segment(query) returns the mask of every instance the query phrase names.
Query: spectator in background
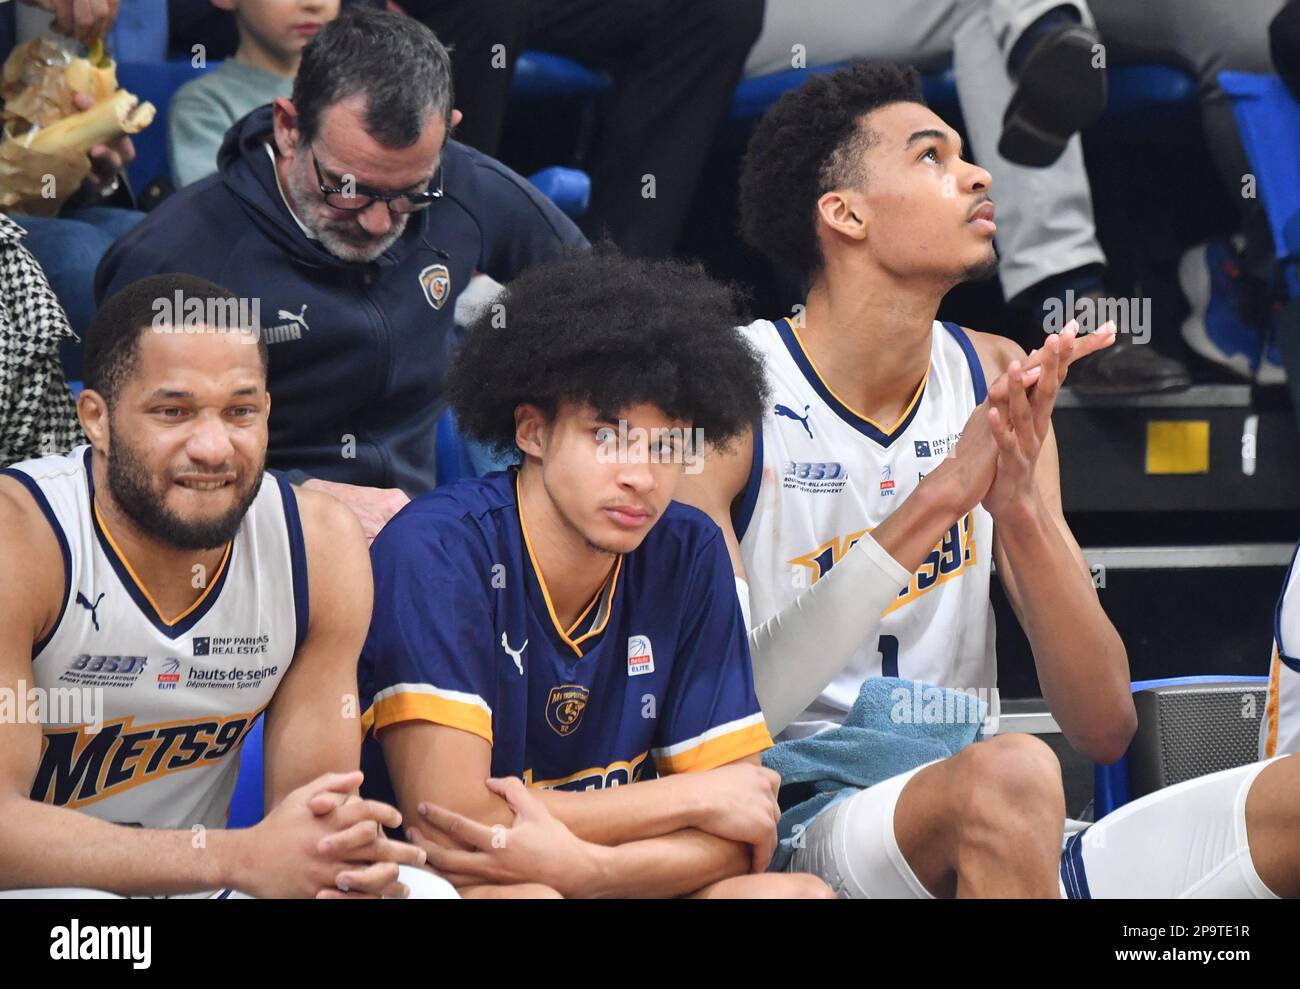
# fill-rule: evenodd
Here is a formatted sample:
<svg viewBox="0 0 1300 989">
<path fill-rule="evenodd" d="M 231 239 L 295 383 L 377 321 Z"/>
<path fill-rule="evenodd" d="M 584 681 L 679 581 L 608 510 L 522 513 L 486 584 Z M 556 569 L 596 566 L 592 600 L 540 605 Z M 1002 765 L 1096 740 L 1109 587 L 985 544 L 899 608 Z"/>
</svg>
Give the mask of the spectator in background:
<svg viewBox="0 0 1300 989">
<path fill-rule="evenodd" d="M 14 214 L 11 218 L 27 232 L 26 249 L 37 261 L 66 314 L 66 321 L 77 336 L 84 335 L 94 314 L 93 278 L 97 266 L 111 242 L 144 218 L 134 207 L 134 198 L 122 177 L 125 167 L 134 159 L 134 148 L 128 136 L 93 149 L 90 154 L 93 171 L 55 219 Z M 6 59 L 17 44 L 51 30 L 72 37 L 85 44 L 106 36 L 112 27 L 119 8 L 119 0 L 24 0 L 23 5 L 0 2 L 0 64 Z M 64 341 L 63 360 L 72 378 L 80 377 L 80 352 L 73 336 Z M 88 109 L 92 101 L 78 94 L 75 101 L 79 109 Z"/>
<path fill-rule="evenodd" d="M 466 119 L 457 136 L 488 154 L 496 153 L 515 61 L 525 47 L 560 54 L 607 73 L 613 81 L 590 162 L 593 199 L 582 226 L 593 238 L 609 236 L 627 255 L 659 259 L 673 254 L 715 133 L 726 114 L 746 56 L 760 30 L 764 0 L 495 0 L 389 0 L 389 7 L 401 9 L 431 27 L 454 50 L 453 71 Z"/>
<path fill-rule="evenodd" d="M 60 342 L 71 336 L 68 321 L 40 266 L 23 245 L 24 229 L 0 213 L 0 466 L 65 450 L 82 442 L 82 434 L 58 355 Z"/>
<path fill-rule="evenodd" d="M 804 44 L 808 66 L 856 58 L 909 62 L 930 68 L 952 59 L 973 157 L 993 175 L 1003 293 L 1012 305 L 1033 314 L 1035 324 L 1063 299 L 1107 296 L 1106 258 L 1096 237 L 1090 188 L 1079 138 L 1071 138 L 1051 167 L 1026 167 L 1000 153 L 1005 110 L 1012 101 L 1017 79 L 1031 60 L 1043 61 L 1054 84 L 1059 79 L 1061 39 L 1084 28 L 1103 44 L 1108 66 L 1138 60 L 1179 63 L 1195 74 L 1200 85 L 1203 126 L 1216 167 L 1240 208 L 1246 245 L 1239 253 L 1222 244 L 1196 249 L 1183 260 L 1183 282 L 1194 311 L 1183 331 L 1187 339 L 1229 336 L 1259 365 L 1263 344 L 1259 297 L 1271 263 L 1272 243 L 1259 201 L 1241 198 L 1242 175 L 1249 171 L 1230 107 L 1216 79 L 1220 69 L 1268 72 L 1268 23 L 1283 0 L 1068 0 L 914 0 L 903 6 L 888 0 L 768 0 L 765 28 L 746 65 L 746 76 L 760 75 L 790 67 L 791 44 Z M 1191 383 L 1185 367 L 1122 333 L 1114 346 L 1081 362 L 1070 377 L 1075 391 L 1099 394 L 1130 394 L 1179 390 Z M 1205 327 L 1212 283 L 1229 325 Z M 1059 86 L 1032 97 L 1046 107 L 1062 100 Z M 1217 346 L 1194 348 L 1220 363 L 1230 363 Z M 1042 338 L 1022 341 L 1037 347 Z"/>
<path fill-rule="evenodd" d="M 327 23 L 339 14 L 339 0 L 211 0 L 213 6 L 233 13 L 239 30 L 239 47 L 233 57 L 222 62 L 214 71 L 183 85 L 172 98 L 169 114 L 168 152 L 173 181 L 177 189 L 217 171 L 217 155 L 227 129 L 252 110 L 279 97 L 289 98 L 304 46 Z"/>
<path fill-rule="evenodd" d="M 409 497 L 433 488 L 435 423 L 444 406 L 443 383 L 456 300 L 477 270 L 506 283 L 525 267 L 586 245 L 577 228 L 526 181 L 494 160 L 446 138 L 461 116 L 453 108 L 449 55 L 431 31 L 406 16 L 356 7 L 325 26 L 305 48 L 291 97 L 253 111 L 228 131 L 218 158 L 219 173 L 177 191 L 109 251 L 98 272 L 95 289 L 100 300 L 146 275 L 178 270 L 215 280 L 260 309 L 261 332 L 270 346 L 269 390 L 274 399 L 268 463 L 302 485 L 327 491 L 353 509 L 372 538 Z"/>
</svg>

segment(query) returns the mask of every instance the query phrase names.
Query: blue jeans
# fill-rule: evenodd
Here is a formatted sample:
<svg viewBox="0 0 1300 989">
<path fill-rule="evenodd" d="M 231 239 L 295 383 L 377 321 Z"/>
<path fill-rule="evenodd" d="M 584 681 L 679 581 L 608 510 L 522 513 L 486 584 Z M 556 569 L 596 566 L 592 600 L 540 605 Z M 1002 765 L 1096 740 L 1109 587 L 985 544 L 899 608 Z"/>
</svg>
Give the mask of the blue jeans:
<svg viewBox="0 0 1300 989">
<path fill-rule="evenodd" d="M 91 207 L 70 210 L 58 219 L 11 215 L 27 232 L 24 244 L 41 266 L 56 295 L 64 308 L 74 332 L 83 337 L 95 313 L 94 280 L 98 265 L 112 242 L 145 217 L 142 212 L 111 207 Z M 82 379 L 80 341 L 66 343 L 61 349 L 61 357 L 69 380 Z"/>
</svg>

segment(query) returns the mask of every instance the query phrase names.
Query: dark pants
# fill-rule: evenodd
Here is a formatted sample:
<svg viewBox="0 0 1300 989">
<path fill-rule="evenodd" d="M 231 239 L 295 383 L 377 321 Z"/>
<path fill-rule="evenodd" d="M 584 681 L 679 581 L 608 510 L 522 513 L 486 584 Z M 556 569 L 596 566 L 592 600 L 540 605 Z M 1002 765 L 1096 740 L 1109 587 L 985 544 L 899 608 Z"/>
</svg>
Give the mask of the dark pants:
<svg viewBox="0 0 1300 989">
<path fill-rule="evenodd" d="M 1228 70 L 1266 74 L 1274 72 L 1269 53 L 1269 25 L 1284 4 L 1281 0 L 1087 0 L 1115 64 L 1139 61 L 1166 61 L 1184 66 L 1196 76 L 1200 85 L 1202 121 L 1207 145 L 1221 178 L 1239 208 L 1246 244 L 1241 263 L 1248 273 L 1267 281 L 1274 263 L 1274 244 L 1261 199 L 1242 197 L 1242 178 L 1251 171 L 1238 131 L 1230 101 L 1218 83 L 1218 72 Z"/>
<path fill-rule="evenodd" d="M 456 104 L 466 115 L 456 137 L 490 154 L 498 149 L 514 60 L 524 47 L 561 54 L 610 75 L 614 86 L 604 105 L 599 135 L 591 156 L 592 203 L 583 225 L 590 238 L 609 236 L 626 254 L 658 258 L 672 254 L 716 130 L 725 116 L 747 54 L 762 28 L 763 0 L 412 0 L 404 6 L 452 46 Z M 505 45 L 506 67 L 492 64 L 502 53 L 495 45 Z"/>
</svg>

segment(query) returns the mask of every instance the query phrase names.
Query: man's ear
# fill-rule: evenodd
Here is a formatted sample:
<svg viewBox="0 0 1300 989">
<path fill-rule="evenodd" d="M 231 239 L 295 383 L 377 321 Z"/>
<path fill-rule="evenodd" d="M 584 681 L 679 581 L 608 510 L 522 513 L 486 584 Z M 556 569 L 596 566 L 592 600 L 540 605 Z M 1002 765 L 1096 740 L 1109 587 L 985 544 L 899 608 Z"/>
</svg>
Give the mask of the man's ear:
<svg viewBox="0 0 1300 989">
<path fill-rule="evenodd" d="M 830 230 L 841 236 L 854 240 L 862 240 L 866 238 L 869 215 L 869 209 L 861 197 L 850 190 L 833 190 L 822 195 L 817 202 L 817 210 L 822 223 Z"/>
<path fill-rule="evenodd" d="M 97 391 L 85 388 L 78 397 L 76 407 L 77 415 L 83 430 L 95 452 L 103 456 L 107 456 L 111 435 L 109 410 L 105 398 Z"/>
<path fill-rule="evenodd" d="M 516 444 L 525 455 L 540 459 L 543 455 L 549 435 L 549 421 L 540 407 L 529 403 L 525 403 L 516 407 L 514 415 L 516 428 Z"/>
<path fill-rule="evenodd" d="M 300 137 L 298 114 L 291 101 L 283 97 L 276 97 L 272 103 L 274 127 L 273 133 L 276 147 L 280 155 L 291 161 L 296 155 Z"/>
<path fill-rule="evenodd" d="M 210 0 L 213 6 L 221 10 L 234 13 L 236 9 L 235 0 Z"/>
</svg>

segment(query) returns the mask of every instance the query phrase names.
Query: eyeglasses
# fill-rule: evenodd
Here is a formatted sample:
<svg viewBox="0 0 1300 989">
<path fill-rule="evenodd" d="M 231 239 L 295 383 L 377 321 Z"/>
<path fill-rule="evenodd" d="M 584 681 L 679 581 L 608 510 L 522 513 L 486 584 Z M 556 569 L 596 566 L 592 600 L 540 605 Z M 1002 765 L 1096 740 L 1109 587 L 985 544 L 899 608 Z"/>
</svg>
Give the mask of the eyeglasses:
<svg viewBox="0 0 1300 989">
<path fill-rule="evenodd" d="M 384 202 L 391 213 L 402 214 L 411 213 L 427 208 L 436 200 L 443 197 L 443 170 L 440 163 L 436 177 L 437 187 L 420 192 L 393 194 L 385 194 L 368 191 L 360 191 L 354 186 L 349 189 L 328 186 L 313 148 L 312 150 L 313 164 L 321 192 L 327 205 L 340 210 L 359 211 L 367 209 L 376 201 Z"/>
</svg>

